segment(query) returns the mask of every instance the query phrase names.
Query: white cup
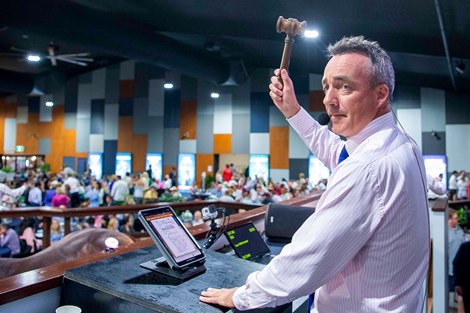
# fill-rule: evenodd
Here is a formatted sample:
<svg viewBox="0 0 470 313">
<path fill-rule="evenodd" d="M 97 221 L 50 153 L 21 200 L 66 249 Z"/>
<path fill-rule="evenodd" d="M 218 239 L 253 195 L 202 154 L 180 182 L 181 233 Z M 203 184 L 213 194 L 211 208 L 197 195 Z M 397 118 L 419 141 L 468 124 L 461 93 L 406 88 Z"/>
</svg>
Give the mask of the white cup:
<svg viewBox="0 0 470 313">
<path fill-rule="evenodd" d="M 58 313 L 80 313 L 82 312 L 81 308 L 78 307 L 73 305 L 64 305 L 66 306 L 61 306 L 57 308 L 55 312 Z"/>
</svg>

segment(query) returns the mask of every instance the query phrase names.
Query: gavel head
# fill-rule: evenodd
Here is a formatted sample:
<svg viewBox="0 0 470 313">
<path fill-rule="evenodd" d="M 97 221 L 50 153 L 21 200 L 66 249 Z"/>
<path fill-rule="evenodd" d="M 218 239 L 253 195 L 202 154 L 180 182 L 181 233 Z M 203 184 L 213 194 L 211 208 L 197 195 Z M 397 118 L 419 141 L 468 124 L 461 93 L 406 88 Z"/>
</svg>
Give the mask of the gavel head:
<svg viewBox="0 0 470 313">
<path fill-rule="evenodd" d="M 276 28 L 278 33 L 283 32 L 287 34 L 287 36 L 294 36 L 299 34 L 303 31 L 304 27 L 306 27 L 307 23 L 306 21 L 300 22 L 296 19 L 292 18 L 285 19 L 284 17 L 280 16 L 278 19 Z"/>
</svg>

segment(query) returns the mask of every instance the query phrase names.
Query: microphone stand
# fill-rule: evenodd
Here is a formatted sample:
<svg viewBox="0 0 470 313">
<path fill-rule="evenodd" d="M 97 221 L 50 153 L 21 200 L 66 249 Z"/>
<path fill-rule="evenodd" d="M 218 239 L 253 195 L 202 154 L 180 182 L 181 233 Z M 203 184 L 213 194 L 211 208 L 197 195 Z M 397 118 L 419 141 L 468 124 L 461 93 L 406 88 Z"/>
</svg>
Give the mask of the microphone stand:
<svg viewBox="0 0 470 313">
<path fill-rule="evenodd" d="M 211 218 L 210 231 L 210 235 L 208 239 L 203 246 L 203 248 L 207 249 L 211 247 L 212 245 L 217 239 L 218 228 L 214 218 Z"/>
</svg>

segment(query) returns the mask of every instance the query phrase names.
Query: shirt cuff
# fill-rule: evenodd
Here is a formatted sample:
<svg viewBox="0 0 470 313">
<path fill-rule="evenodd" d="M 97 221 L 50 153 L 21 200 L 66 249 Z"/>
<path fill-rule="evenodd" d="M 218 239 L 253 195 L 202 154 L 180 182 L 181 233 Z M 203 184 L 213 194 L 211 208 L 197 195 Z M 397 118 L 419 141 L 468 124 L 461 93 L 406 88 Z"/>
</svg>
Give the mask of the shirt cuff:
<svg viewBox="0 0 470 313">
<path fill-rule="evenodd" d="M 237 289 L 233 295 L 232 300 L 234 304 L 237 309 L 243 311 L 243 310 L 247 310 L 249 306 L 248 304 L 248 300 L 246 292 L 247 288 L 245 284 Z"/>
<path fill-rule="evenodd" d="M 312 116 L 302 107 L 301 107 L 300 111 L 295 115 L 287 120 L 289 123 L 299 135 L 310 134 L 312 131 L 312 125 L 319 126 L 318 122 L 314 120 Z M 313 124 L 312 122 L 313 119 Z"/>
</svg>

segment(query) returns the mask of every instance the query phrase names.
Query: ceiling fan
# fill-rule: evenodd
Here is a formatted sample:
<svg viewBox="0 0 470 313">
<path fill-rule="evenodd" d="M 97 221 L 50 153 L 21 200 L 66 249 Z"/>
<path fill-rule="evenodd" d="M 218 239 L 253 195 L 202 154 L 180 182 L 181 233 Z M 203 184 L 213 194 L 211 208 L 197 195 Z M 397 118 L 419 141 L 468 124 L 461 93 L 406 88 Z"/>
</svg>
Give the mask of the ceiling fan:
<svg viewBox="0 0 470 313">
<path fill-rule="evenodd" d="M 59 46 L 54 42 L 50 42 L 47 51 L 47 55 L 33 52 L 21 49 L 15 47 L 11 47 L 11 51 L 12 50 L 16 52 L 27 53 L 28 60 L 37 62 L 42 58 L 46 58 L 50 60 L 52 66 L 57 66 L 58 61 L 70 63 L 82 66 L 86 66 L 89 64 L 86 62 L 94 62 L 93 58 L 87 58 L 91 54 L 87 52 L 82 53 L 62 54 L 58 54 Z"/>
</svg>

